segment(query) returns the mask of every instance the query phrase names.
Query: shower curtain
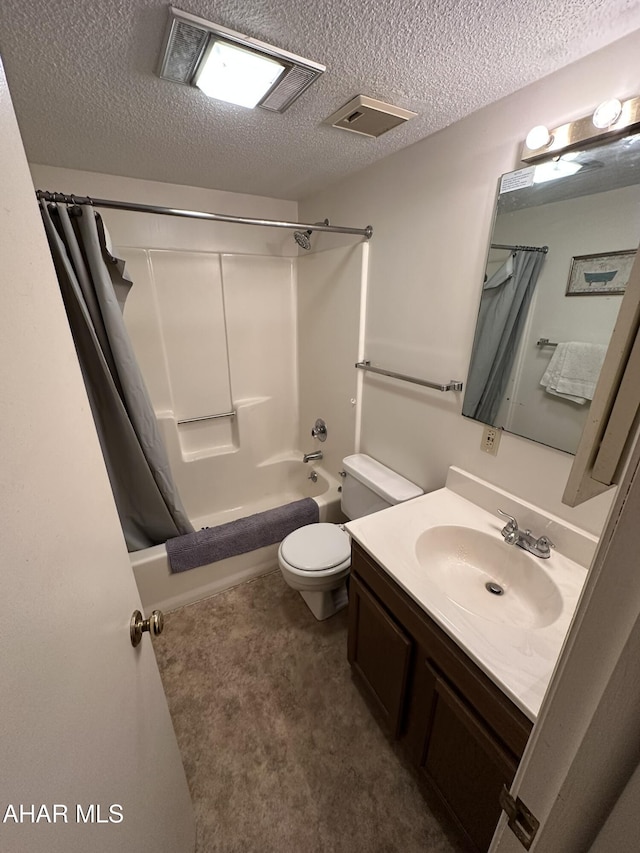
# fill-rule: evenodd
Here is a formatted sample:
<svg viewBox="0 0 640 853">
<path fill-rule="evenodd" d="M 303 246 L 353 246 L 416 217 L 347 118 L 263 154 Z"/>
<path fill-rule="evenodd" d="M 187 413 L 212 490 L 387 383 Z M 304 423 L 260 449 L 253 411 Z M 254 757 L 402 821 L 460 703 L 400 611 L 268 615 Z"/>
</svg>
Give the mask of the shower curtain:
<svg viewBox="0 0 640 853">
<path fill-rule="evenodd" d="M 134 551 L 164 542 L 169 538 L 193 531 L 174 484 L 165 450 L 145 384 L 123 321 L 122 312 L 131 283 L 126 276 L 123 262 L 113 257 L 107 247 L 106 233 L 100 216 L 90 207 L 51 205 L 41 201 L 41 212 L 78 358 L 128 550 Z"/>
<path fill-rule="evenodd" d="M 513 253 L 502 267 L 484 284 L 464 400 L 462 414 L 488 424 L 494 425 L 506 386 L 510 375 L 518 345 L 544 258 L 544 253 L 520 250 Z"/>
</svg>

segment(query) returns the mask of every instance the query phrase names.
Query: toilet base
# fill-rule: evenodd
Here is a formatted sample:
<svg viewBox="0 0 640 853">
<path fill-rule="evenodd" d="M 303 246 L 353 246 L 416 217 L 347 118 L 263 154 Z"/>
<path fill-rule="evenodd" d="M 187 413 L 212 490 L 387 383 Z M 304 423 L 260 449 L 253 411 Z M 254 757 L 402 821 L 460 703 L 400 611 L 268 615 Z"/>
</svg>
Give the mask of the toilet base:
<svg viewBox="0 0 640 853">
<path fill-rule="evenodd" d="M 322 621 L 329 618 L 348 605 L 348 597 L 346 584 L 344 581 L 339 587 L 332 589 L 319 591 L 299 590 L 301 596 L 317 620 Z"/>
</svg>

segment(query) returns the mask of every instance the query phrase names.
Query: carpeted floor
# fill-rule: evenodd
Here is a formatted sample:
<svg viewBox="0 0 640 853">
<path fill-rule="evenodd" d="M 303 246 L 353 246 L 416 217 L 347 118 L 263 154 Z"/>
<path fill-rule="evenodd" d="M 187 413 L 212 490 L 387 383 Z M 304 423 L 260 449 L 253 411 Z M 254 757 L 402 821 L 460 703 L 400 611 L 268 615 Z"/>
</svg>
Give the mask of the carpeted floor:
<svg viewBox="0 0 640 853">
<path fill-rule="evenodd" d="M 298 594 L 285 585 L 278 571 L 166 616 L 165 632 L 154 644 L 196 811 L 198 853 L 406 853 L 453 853 L 464 849 L 446 835 L 428 809 L 413 778 L 384 737 L 351 680 L 346 654 L 346 610 L 321 624 L 315 620 Z"/>
</svg>

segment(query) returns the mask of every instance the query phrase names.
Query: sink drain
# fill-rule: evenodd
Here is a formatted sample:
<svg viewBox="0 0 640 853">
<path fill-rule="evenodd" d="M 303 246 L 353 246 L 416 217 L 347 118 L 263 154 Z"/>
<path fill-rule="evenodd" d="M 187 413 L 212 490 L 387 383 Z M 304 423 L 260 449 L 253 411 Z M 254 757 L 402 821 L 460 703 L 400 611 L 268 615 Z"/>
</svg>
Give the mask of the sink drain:
<svg viewBox="0 0 640 853">
<path fill-rule="evenodd" d="M 485 584 L 485 588 L 491 593 L 495 595 L 503 595 L 504 591 L 503 587 L 496 583 L 490 581 Z"/>
</svg>

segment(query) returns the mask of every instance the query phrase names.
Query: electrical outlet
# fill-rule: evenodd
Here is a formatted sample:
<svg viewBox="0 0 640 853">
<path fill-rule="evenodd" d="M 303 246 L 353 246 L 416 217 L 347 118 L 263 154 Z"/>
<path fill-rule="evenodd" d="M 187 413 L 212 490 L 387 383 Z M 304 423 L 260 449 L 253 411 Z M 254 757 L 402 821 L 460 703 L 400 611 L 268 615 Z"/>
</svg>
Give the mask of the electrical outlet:
<svg viewBox="0 0 640 853">
<path fill-rule="evenodd" d="M 481 444 L 481 450 L 488 454 L 496 456 L 498 451 L 502 429 L 486 426 L 484 429 Z"/>
</svg>

